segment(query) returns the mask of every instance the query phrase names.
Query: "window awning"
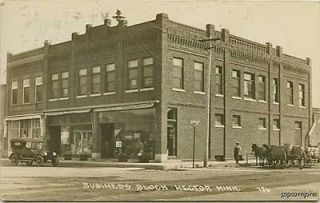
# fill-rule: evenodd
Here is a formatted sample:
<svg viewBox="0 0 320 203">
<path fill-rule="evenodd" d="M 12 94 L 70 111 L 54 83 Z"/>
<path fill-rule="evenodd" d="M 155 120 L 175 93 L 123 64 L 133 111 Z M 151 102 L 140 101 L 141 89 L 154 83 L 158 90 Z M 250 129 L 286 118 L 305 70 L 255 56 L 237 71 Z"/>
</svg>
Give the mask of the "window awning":
<svg viewBox="0 0 320 203">
<path fill-rule="evenodd" d="M 35 119 L 40 119 L 41 117 L 41 115 L 28 115 L 26 116 L 15 116 L 7 117 L 3 120 L 6 121 L 15 121 L 20 120 Z"/>
</svg>

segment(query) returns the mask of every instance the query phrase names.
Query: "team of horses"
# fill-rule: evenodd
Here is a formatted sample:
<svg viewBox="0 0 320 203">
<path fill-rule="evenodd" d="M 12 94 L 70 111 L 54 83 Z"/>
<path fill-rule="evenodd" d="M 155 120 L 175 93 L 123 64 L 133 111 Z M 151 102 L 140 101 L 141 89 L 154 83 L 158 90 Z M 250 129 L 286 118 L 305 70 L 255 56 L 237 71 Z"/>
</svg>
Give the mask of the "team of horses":
<svg viewBox="0 0 320 203">
<path fill-rule="evenodd" d="M 259 165 L 258 164 L 263 166 L 267 164 L 271 167 L 279 166 L 281 167 L 293 165 L 297 165 L 301 167 L 303 167 L 303 165 L 306 159 L 310 157 L 308 155 L 303 148 L 299 147 L 293 147 L 292 150 L 287 149 L 282 146 L 278 146 L 270 145 L 263 144 L 262 146 L 258 146 L 257 144 L 252 144 L 252 153 L 253 151 L 256 159 L 256 165 Z"/>
</svg>

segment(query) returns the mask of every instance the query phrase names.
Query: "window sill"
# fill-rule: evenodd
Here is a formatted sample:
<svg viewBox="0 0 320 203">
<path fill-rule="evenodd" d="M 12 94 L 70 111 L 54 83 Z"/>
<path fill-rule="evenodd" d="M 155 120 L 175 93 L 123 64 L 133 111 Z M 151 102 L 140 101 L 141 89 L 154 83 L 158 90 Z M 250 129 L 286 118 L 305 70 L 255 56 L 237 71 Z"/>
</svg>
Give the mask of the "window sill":
<svg viewBox="0 0 320 203">
<path fill-rule="evenodd" d="M 59 98 L 59 100 L 68 100 L 70 98 L 66 97 L 62 97 L 64 98 Z"/>
<path fill-rule="evenodd" d="M 273 129 L 273 131 L 280 131 L 280 129 Z"/>
<path fill-rule="evenodd" d="M 97 93 L 95 94 L 91 94 L 88 96 L 92 97 L 101 96 L 101 93 Z"/>
<path fill-rule="evenodd" d="M 254 101 L 254 102 L 258 100 L 251 98 L 244 98 L 245 101 Z"/>
<path fill-rule="evenodd" d="M 258 128 L 259 130 L 266 131 L 268 129 L 266 128 Z"/>
<path fill-rule="evenodd" d="M 52 101 L 58 101 L 60 99 L 56 98 L 54 99 L 49 99 L 50 103 Z"/>
<path fill-rule="evenodd" d="M 144 91 L 151 91 L 155 89 L 152 87 L 148 87 L 150 88 L 143 88 L 139 90 L 143 92 Z"/>
<path fill-rule="evenodd" d="M 273 102 L 273 104 L 278 105 L 280 104 L 277 102 Z"/>
<path fill-rule="evenodd" d="M 220 94 L 215 94 L 216 97 L 224 97 L 224 95 Z"/>
<path fill-rule="evenodd" d="M 76 98 L 86 98 L 88 96 L 86 95 L 79 95 L 81 96 L 76 96 Z"/>
<path fill-rule="evenodd" d="M 287 106 L 294 107 L 294 105 L 292 104 L 287 104 Z"/>
<path fill-rule="evenodd" d="M 205 92 L 198 91 L 194 91 L 195 94 L 198 94 L 205 95 Z"/>
<path fill-rule="evenodd" d="M 242 98 L 240 97 L 232 96 L 233 99 L 242 100 Z"/>
<path fill-rule="evenodd" d="M 172 88 L 173 91 L 181 92 L 185 92 L 185 90 L 183 89 L 176 88 Z"/>
<path fill-rule="evenodd" d="M 215 125 L 216 128 L 224 128 L 226 126 L 222 125 Z"/>
<path fill-rule="evenodd" d="M 232 126 L 233 129 L 242 129 L 242 127 L 240 126 Z"/>
<path fill-rule="evenodd" d="M 132 93 L 140 91 L 137 89 L 131 89 L 133 90 L 125 90 L 125 93 Z"/>
<path fill-rule="evenodd" d="M 267 101 L 263 100 L 258 100 L 258 102 L 263 103 L 267 103 Z"/>
<path fill-rule="evenodd" d="M 103 95 L 114 95 L 116 93 L 114 92 L 107 92 L 103 93 Z"/>
<path fill-rule="evenodd" d="M 299 108 L 304 108 L 305 110 L 306 106 L 299 106 Z"/>
</svg>

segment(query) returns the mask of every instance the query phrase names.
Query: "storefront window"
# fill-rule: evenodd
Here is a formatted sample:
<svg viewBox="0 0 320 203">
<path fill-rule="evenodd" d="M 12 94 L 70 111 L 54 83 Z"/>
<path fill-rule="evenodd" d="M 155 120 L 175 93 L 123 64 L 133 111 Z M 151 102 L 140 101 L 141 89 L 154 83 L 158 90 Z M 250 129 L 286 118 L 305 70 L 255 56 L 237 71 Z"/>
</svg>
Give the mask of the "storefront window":
<svg viewBox="0 0 320 203">
<path fill-rule="evenodd" d="M 79 155 L 80 154 L 91 154 L 92 152 L 92 134 L 91 130 L 75 130 L 74 133 L 74 143 L 73 154 Z"/>
<path fill-rule="evenodd" d="M 99 118 L 101 127 L 101 158 L 116 158 L 121 155 L 125 155 L 130 159 L 137 159 L 139 153 L 142 153 L 150 159 L 154 159 L 155 133 L 155 124 L 154 115 L 155 113 L 153 108 L 149 109 L 131 110 L 126 111 L 100 112 Z"/>
</svg>

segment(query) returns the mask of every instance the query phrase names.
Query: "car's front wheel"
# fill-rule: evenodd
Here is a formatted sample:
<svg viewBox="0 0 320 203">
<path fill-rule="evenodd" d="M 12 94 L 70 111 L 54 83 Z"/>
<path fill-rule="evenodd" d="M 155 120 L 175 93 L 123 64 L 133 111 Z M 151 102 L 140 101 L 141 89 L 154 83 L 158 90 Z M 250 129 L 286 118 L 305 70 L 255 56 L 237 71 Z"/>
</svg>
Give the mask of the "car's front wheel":
<svg viewBox="0 0 320 203">
<path fill-rule="evenodd" d="M 14 166 L 17 166 L 19 161 L 18 156 L 16 155 L 12 155 L 10 159 L 11 160 L 11 164 Z"/>
<path fill-rule="evenodd" d="M 37 166 L 43 166 L 44 160 L 44 159 L 41 155 L 37 155 L 35 160 L 37 164 Z"/>
<path fill-rule="evenodd" d="M 52 164 L 54 167 L 58 166 L 59 162 L 59 161 L 58 157 L 54 157 L 52 160 Z"/>
</svg>

